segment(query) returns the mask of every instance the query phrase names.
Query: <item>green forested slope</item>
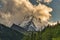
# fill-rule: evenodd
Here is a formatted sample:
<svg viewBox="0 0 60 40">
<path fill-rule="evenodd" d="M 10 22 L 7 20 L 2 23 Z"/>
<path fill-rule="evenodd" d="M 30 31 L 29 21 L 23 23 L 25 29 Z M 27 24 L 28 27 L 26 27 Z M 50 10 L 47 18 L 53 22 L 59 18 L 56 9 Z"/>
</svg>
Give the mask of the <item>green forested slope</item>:
<svg viewBox="0 0 60 40">
<path fill-rule="evenodd" d="M 28 35 L 31 35 L 26 39 L 31 40 L 60 40 L 60 24 L 56 25 L 51 27 L 52 26 L 49 26 L 42 31 L 40 32 L 41 31 L 35 32 L 30 32 L 32 33 Z M 26 37 L 25 36 L 25 38 L 26 38 Z"/>
<path fill-rule="evenodd" d="M 5 27 L 2 28 L 2 30 L 0 30 L 0 40 L 60 40 L 60 24 L 57 25 L 52 27 L 50 26 L 49 26 L 42 31 L 40 32 L 41 31 L 35 32 L 31 32 L 30 30 L 30 32 L 26 32 L 26 33 L 24 34 L 21 33 L 15 30 Z M 28 35 L 24 35 L 27 33 L 30 34 Z"/>
</svg>

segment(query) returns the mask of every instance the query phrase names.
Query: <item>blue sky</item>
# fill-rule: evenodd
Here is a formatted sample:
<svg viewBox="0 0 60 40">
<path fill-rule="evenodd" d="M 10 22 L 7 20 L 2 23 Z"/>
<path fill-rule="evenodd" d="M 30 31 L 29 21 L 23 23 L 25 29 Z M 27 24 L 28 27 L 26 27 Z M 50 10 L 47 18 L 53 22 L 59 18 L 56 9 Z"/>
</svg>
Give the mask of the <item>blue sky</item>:
<svg viewBox="0 0 60 40">
<path fill-rule="evenodd" d="M 53 7 L 53 11 L 51 13 L 52 15 L 51 20 L 54 21 L 60 21 L 60 0 L 52 0 L 52 1 L 49 5 L 52 9 Z M 30 2 L 33 2 L 31 3 L 36 4 L 36 0 L 30 0 Z M 37 4 L 38 4 L 38 3 L 37 2 Z"/>
<path fill-rule="evenodd" d="M 56 21 L 60 21 L 60 0 L 53 0 L 51 4 L 49 5 L 53 8 L 53 12 L 52 13 L 51 12 L 52 16 L 51 20 Z"/>
</svg>

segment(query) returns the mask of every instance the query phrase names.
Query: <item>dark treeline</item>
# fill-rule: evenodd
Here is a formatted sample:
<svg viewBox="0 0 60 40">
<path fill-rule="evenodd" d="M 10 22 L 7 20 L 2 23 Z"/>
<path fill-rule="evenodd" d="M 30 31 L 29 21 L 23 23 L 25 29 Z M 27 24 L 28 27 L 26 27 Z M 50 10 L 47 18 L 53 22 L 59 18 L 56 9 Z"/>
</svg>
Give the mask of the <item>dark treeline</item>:
<svg viewBox="0 0 60 40">
<path fill-rule="evenodd" d="M 49 26 L 43 30 L 41 31 L 33 31 L 27 32 L 24 34 L 21 33 L 15 30 L 8 28 L 3 25 L 0 25 L 0 40 L 60 40 L 60 24 L 56 25 L 51 27 L 52 26 Z M 29 35 L 24 35 L 28 33 L 29 33 Z"/>
</svg>

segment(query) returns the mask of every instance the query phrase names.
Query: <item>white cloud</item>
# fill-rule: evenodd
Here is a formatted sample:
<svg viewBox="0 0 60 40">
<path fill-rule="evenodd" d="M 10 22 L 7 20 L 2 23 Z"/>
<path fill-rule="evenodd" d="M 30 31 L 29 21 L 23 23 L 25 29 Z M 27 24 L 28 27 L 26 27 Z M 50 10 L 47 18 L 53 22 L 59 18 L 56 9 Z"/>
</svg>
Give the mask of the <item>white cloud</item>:
<svg viewBox="0 0 60 40">
<path fill-rule="evenodd" d="M 18 24 L 17 25 L 22 23 L 24 20 L 25 16 L 29 16 L 33 15 L 35 18 L 40 19 L 43 21 L 48 21 L 51 15 L 50 13 L 52 10 L 53 9 L 45 5 L 40 3 L 38 6 L 35 6 L 31 4 L 28 0 L 2 0 L 6 2 L 4 3 L 3 1 L 4 6 L 0 11 L 1 12 L 0 15 L 1 15 L 0 20 L 1 22 L 0 23 L 1 23 L 8 26 L 10 25 L 11 27 L 11 24 L 16 23 L 14 24 Z"/>
</svg>

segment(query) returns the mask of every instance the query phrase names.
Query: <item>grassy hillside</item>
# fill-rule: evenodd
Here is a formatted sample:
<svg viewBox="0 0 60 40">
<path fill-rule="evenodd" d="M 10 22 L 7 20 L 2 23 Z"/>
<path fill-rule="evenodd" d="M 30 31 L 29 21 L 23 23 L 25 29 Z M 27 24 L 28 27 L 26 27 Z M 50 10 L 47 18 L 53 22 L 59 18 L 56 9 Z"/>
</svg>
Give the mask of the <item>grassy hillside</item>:
<svg viewBox="0 0 60 40">
<path fill-rule="evenodd" d="M 42 31 L 40 32 L 41 31 L 35 32 L 27 32 L 24 34 L 21 33 L 17 31 L 6 27 L 2 27 L 2 31 L 0 28 L 0 40 L 60 40 L 60 24 L 57 25 L 52 27 L 50 26 L 49 26 Z M 24 35 L 28 33 L 30 35 Z"/>
</svg>

